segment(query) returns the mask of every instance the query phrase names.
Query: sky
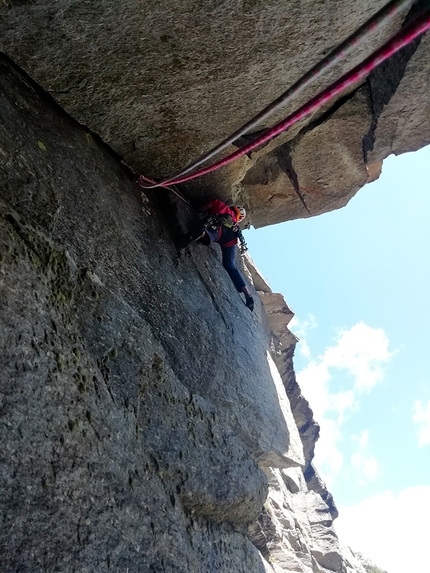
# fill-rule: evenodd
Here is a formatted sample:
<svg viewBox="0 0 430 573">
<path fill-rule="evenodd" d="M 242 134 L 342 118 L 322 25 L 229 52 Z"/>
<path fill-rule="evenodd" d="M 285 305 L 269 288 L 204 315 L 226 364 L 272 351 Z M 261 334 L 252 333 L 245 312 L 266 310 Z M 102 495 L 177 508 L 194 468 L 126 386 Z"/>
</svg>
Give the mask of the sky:
<svg viewBox="0 0 430 573">
<path fill-rule="evenodd" d="M 429 146 L 420 151 L 386 158 L 380 179 L 361 189 L 343 209 L 307 219 L 296 220 L 257 230 L 251 229 L 245 235 L 250 255 L 274 292 L 281 292 L 295 315 L 289 327 L 300 339 L 294 358 L 297 379 L 321 427 L 321 437 L 316 446 L 315 464 L 333 495 L 340 512 L 335 528 L 342 542 L 361 552 L 389 573 L 430 573 L 427 547 L 430 534 L 428 519 L 430 512 L 430 369 L 428 359 L 430 352 L 430 150 Z"/>
</svg>

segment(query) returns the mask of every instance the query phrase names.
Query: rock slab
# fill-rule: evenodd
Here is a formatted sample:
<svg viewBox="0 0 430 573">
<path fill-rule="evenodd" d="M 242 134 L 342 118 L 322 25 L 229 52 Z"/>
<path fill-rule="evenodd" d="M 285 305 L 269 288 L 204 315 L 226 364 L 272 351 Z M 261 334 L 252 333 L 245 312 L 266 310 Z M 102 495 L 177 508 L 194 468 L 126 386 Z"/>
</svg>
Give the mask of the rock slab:
<svg viewBox="0 0 430 573">
<path fill-rule="evenodd" d="M 176 572 L 180 571 L 265 572 L 266 565 L 245 534 L 247 525 L 257 518 L 267 494 L 267 478 L 259 466 L 297 467 L 305 461 L 286 395 L 281 405 L 269 353 L 269 340 L 260 306 L 251 315 L 223 269 L 218 251 L 197 245 L 180 254 L 175 247 L 175 231 L 168 221 L 175 215 L 173 203 L 164 195 L 142 196 L 127 172 L 110 150 L 68 116 L 5 58 L 0 63 L 2 124 L 0 131 L 0 349 L 1 442 L 0 495 L 3 523 L 0 535 L 1 570 L 11 572 L 80 571 Z"/>
</svg>

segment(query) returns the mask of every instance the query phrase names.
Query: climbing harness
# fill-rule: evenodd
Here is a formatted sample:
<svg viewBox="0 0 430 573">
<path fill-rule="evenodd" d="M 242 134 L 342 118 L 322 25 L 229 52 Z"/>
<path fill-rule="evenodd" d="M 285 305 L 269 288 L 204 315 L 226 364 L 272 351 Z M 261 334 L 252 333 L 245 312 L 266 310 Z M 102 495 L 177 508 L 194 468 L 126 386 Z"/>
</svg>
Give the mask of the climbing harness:
<svg viewBox="0 0 430 573">
<path fill-rule="evenodd" d="M 179 241 L 179 247 L 184 248 L 202 237 L 204 231 L 207 230 L 217 231 L 221 226 L 225 226 L 233 231 L 239 240 L 240 244 L 239 249 L 240 254 L 243 255 L 248 249 L 247 245 L 244 238 L 241 230 L 236 223 L 233 223 L 231 216 L 227 215 L 230 219 L 231 223 L 226 220 L 226 214 L 211 214 L 202 221 L 201 225 L 190 232 L 182 236 Z"/>
<path fill-rule="evenodd" d="M 389 3 L 372 18 L 362 26 L 351 36 L 307 73 L 283 94 L 245 125 L 213 149 L 175 175 L 156 183 L 141 175 L 139 181 L 142 187 L 147 188 L 164 187 L 185 182 L 213 171 L 228 164 L 278 135 L 337 95 L 347 87 L 362 79 L 389 57 L 427 31 L 430 27 L 430 9 L 426 11 L 360 64 L 288 117 L 270 129 L 264 131 L 262 135 L 223 159 L 190 175 L 185 175 L 214 156 L 280 108 L 331 67 L 342 59 L 366 39 L 370 33 L 376 30 L 386 23 L 403 9 L 410 6 L 410 0 L 397 0 Z"/>
<path fill-rule="evenodd" d="M 232 229 L 237 236 L 239 243 L 239 253 L 243 256 L 248 249 L 247 244 L 243 235 L 242 231 L 237 224 L 231 224 L 233 225 L 226 224 L 223 218 L 223 215 L 210 215 L 204 223 L 203 227 L 206 228 L 218 229 L 220 225 L 224 225 Z"/>
<path fill-rule="evenodd" d="M 209 229 L 216 230 L 221 224 L 222 226 L 221 216 L 218 214 L 211 214 L 204 220 L 203 224 L 203 228 L 205 229 Z"/>
<path fill-rule="evenodd" d="M 233 230 L 236 234 L 239 241 L 239 251 L 242 256 L 248 249 L 247 245 L 245 240 L 241 229 L 235 224 L 230 225 L 225 223 L 224 219 L 224 215 L 212 214 L 204 220 L 203 225 L 203 229 L 211 229 L 216 230 L 221 226 L 219 225 L 224 225 Z"/>
</svg>

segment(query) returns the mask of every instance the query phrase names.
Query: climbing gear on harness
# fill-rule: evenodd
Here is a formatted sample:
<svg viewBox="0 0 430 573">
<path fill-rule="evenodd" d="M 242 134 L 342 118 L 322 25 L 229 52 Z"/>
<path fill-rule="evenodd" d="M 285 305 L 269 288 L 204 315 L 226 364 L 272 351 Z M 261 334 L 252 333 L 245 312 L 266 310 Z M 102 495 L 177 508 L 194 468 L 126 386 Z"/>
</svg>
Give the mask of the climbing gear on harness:
<svg viewBox="0 0 430 573">
<path fill-rule="evenodd" d="M 217 230 L 222 225 L 231 229 L 236 234 L 240 244 L 239 249 L 240 254 L 243 255 L 248 249 L 247 245 L 240 228 L 235 224 L 233 222 L 231 215 L 227 214 L 211 214 L 203 221 L 201 226 L 184 235 L 178 239 L 177 244 L 179 248 L 185 248 L 190 244 L 201 238 L 205 230 L 208 229 Z"/>
<path fill-rule="evenodd" d="M 169 185 L 182 183 L 204 175 L 220 168 L 245 155 L 261 145 L 272 139 L 316 110 L 339 94 L 345 89 L 365 78 L 370 72 L 391 56 L 423 34 L 430 28 L 430 10 L 427 9 L 409 25 L 404 28 L 360 64 L 344 75 L 337 81 L 314 97 L 306 104 L 302 106 L 295 112 L 269 129 L 264 130 L 262 134 L 240 148 L 235 152 L 209 166 L 189 175 L 184 175 L 195 167 L 185 169 L 179 175 L 168 178 L 155 185 L 145 187 L 165 187 Z M 372 29 L 379 26 L 381 22 L 388 19 L 400 10 L 398 2 L 388 5 L 360 31 L 366 35 Z M 362 37 L 356 34 L 350 39 L 351 47 L 347 41 L 348 52 Z M 341 59 L 345 50 L 345 44 L 342 51 L 336 50 L 336 58 Z M 406 7 L 407 3 L 401 2 L 401 7 Z M 313 70 L 309 80 L 313 79 Z M 323 69 L 328 69 L 326 64 Z"/>
<path fill-rule="evenodd" d="M 235 231 L 238 229 L 237 224 L 234 223 L 231 214 L 211 214 L 203 221 L 203 226 L 207 228 L 217 229 L 221 225 L 226 227 L 231 228 Z"/>
<path fill-rule="evenodd" d="M 216 214 L 211 214 L 205 219 L 203 223 L 203 227 L 215 230 L 221 225 L 223 224 L 221 217 L 223 216 Z"/>
<path fill-rule="evenodd" d="M 206 229 L 218 230 L 219 226 L 224 224 L 225 217 L 230 217 L 231 224 L 228 225 L 228 219 L 226 220 L 227 224 L 226 226 L 231 226 L 233 225 L 231 215 L 227 215 L 211 214 L 202 222 L 201 226 L 196 228 L 178 239 L 177 244 L 179 248 L 185 248 L 202 237 Z"/>
</svg>

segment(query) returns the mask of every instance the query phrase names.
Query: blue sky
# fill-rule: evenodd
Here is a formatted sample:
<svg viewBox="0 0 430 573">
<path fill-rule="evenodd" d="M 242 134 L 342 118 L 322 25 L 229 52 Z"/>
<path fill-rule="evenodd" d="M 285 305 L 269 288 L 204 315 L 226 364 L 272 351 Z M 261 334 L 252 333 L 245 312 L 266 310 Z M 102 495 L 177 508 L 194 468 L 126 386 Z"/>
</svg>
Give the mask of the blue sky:
<svg viewBox="0 0 430 573">
<path fill-rule="evenodd" d="M 296 316 L 290 327 L 301 339 L 295 354 L 295 369 L 304 394 L 309 400 L 323 432 L 316 449 L 316 463 L 342 512 L 337 527 L 340 536 L 351 546 L 366 553 L 390 573 L 418 570 L 430 573 L 430 567 L 418 551 L 414 565 L 410 549 L 403 559 L 388 549 L 396 543 L 393 522 L 400 528 L 400 518 L 417 534 L 412 525 L 426 506 L 430 512 L 430 370 L 427 357 L 430 352 L 430 150 L 429 146 L 417 152 L 387 158 L 380 179 L 362 188 L 345 208 L 313 218 L 298 220 L 246 232 L 250 255 L 274 292 L 281 292 Z M 381 514 L 376 520 L 365 513 L 371 510 Z M 408 548 L 404 534 L 398 541 Z M 383 529 L 388 533 L 385 540 L 380 536 Z M 410 541 L 417 547 L 417 537 Z"/>
</svg>

